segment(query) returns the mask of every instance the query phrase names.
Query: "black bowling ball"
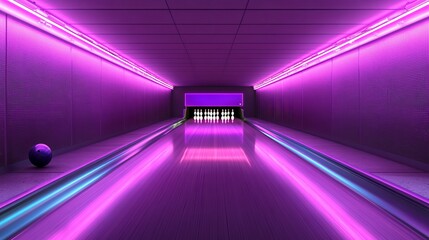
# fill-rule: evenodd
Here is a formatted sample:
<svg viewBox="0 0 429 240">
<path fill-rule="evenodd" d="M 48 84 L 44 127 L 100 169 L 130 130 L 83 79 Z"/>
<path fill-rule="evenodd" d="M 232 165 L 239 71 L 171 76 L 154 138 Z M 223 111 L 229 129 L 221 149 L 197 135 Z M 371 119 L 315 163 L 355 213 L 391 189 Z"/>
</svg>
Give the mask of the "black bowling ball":
<svg viewBox="0 0 429 240">
<path fill-rule="evenodd" d="M 45 144 L 40 143 L 35 145 L 30 149 L 29 154 L 29 159 L 32 164 L 37 167 L 41 168 L 47 166 L 50 162 L 52 158 L 52 152 L 50 148 Z"/>
</svg>

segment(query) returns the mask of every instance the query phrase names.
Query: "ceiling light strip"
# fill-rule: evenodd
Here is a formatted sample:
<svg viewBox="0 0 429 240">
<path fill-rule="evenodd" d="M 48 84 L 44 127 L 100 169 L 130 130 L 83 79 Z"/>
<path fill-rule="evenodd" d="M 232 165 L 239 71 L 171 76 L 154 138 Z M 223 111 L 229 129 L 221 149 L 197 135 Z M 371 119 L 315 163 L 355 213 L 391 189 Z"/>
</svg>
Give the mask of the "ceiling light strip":
<svg viewBox="0 0 429 240">
<path fill-rule="evenodd" d="M 385 18 L 374 24 L 358 32 L 340 40 L 334 44 L 327 48 L 302 60 L 262 81 L 254 85 L 255 90 L 259 89 L 279 81 L 324 61 L 368 43 L 405 27 L 429 17 L 429 1 L 425 0 L 409 9 L 404 9 L 394 14 L 387 18 Z"/>
<path fill-rule="evenodd" d="M 0 10 L 6 13 L 30 24 L 38 28 L 63 39 L 70 43 L 93 53 L 107 60 L 139 75 L 166 88 L 173 89 L 172 85 L 162 80 L 151 72 L 115 52 L 75 29 L 53 15 L 47 13 L 34 4 L 24 1 L 22 2 L 14 0 L 9 0 L 0 2 Z"/>
</svg>

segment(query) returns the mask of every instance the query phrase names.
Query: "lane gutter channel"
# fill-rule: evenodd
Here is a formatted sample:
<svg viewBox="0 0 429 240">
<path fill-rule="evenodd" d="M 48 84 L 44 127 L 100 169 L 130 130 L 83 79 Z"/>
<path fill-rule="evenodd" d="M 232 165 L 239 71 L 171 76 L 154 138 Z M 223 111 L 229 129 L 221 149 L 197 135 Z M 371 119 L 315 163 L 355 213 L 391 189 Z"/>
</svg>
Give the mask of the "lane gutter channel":
<svg viewBox="0 0 429 240">
<path fill-rule="evenodd" d="M 429 205 L 423 201 L 414 198 L 380 181 L 344 165 L 288 137 L 277 131 L 265 128 L 258 124 L 249 120 L 245 120 L 246 123 L 269 138 L 295 154 L 302 159 L 306 161 L 347 187 L 371 202 L 381 208 L 425 238 L 429 237 Z"/>
<path fill-rule="evenodd" d="M 20 198 L 5 205 L 0 207 L 0 239 L 7 239 L 15 236 L 26 227 L 35 221 L 44 216 L 100 180 L 108 174 L 126 162 L 134 156 L 146 149 L 164 136 L 183 124 L 186 120 L 182 119 L 174 123 L 163 126 L 124 146 L 84 166 L 41 187 L 36 190 L 25 195 Z"/>
</svg>

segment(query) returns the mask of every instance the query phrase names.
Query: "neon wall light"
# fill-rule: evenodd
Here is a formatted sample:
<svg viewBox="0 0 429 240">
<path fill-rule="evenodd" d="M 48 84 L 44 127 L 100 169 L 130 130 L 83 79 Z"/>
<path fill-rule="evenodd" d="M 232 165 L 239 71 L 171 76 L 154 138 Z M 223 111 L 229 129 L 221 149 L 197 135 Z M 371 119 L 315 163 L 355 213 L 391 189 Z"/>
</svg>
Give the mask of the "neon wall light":
<svg viewBox="0 0 429 240">
<path fill-rule="evenodd" d="M 419 1 L 413 3 L 413 6 L 407 5 L 404 9 L 397 12 L 388 17 L 383 19 L 376 23 L 369 26 L 358 32 L 340 40 L 334 44 L 327 48 L 300 61 L 265 79 L 253 85 L 255 90 L 259 89 L 279 81 L 324 61 L 351 50 L 375 40 L 426 18 L 429 16 L 429 0 Z"/>
<path fill-rule="evenodd" d="M 173 89 L 172 85 L 162 80 L 153 73 L 104 46 L 93 39 L 80 32 L 58 18 L 44 11 L 36 5 L 27 1 L 8 0 L 8 1 L 0 1 L 0 10 L 40 29 L 94 54 L 122 67 L 166 88 Z"/>
<path fill-rule="evenodd" d="M 243 99 L 243 93 L 185 93 L 185 106 L 188 107 L 243 107 L 244 104 Z"/>
</svg>

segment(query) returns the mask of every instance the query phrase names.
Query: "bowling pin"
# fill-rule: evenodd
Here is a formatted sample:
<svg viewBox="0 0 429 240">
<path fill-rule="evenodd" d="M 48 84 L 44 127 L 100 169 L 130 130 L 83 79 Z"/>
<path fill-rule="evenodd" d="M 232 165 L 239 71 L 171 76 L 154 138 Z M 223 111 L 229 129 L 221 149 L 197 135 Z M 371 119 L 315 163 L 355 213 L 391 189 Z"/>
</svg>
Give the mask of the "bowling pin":
<svg viewBox="0 0 429 240">
<path fill-rule="evenodd" d="M 208 111 L 208 119 L 210 123 L 212 119 L 211 110 L 210 108 Z"/>
</svg>

